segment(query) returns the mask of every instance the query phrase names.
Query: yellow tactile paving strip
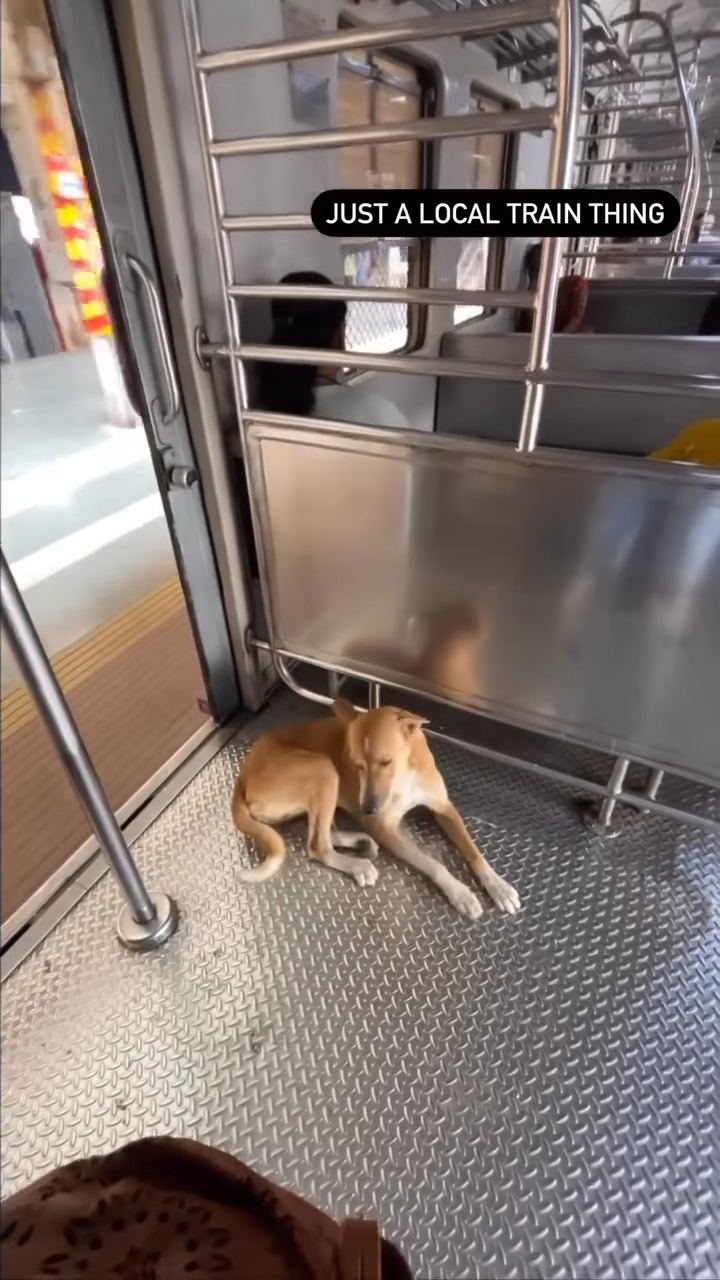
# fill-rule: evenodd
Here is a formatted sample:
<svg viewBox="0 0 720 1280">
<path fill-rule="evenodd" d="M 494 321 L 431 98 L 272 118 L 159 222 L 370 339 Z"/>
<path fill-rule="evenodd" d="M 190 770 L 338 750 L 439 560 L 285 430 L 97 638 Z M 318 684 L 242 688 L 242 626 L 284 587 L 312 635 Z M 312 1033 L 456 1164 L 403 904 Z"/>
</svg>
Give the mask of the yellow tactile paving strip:
<svg viewBox="0 0 720 1280">
<path fill-rule="evenodd" d="M 121 807 L 207 720 L 197 703 L 206 694 L 180 583 L 175 579 L 56 658 L 54 665 L 83 738 L 114 809 Z M 2 920 L 8 919 L 66 860 L 90 835 L 89 826 L 45 729 L 24 690 L 13 689 L 3 701 L 2 770 Z"/>
<path fill-rule="evenodd" d="M 184 607 L 184 599 L 179 579 L 174 578 L 61 653 L 52 661 L 53 668 L 66 694 L 115 656 L 122 652 L 171 614 Z M 0 717 L 1 737 L 2 742 L 36 715 L 35 705 L 25 685 L 14 685 L 2 698 Z"/>
</svg>

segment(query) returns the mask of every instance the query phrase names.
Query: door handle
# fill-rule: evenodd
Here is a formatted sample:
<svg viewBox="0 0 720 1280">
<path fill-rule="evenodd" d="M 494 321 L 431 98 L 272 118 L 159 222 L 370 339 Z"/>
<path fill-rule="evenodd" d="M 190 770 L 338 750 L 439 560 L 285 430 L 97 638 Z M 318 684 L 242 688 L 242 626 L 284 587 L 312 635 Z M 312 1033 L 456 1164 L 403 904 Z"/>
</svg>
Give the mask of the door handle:
<svg viewBox="0 0 720 1280">
<path fill-rule="evenodd" d="M 129 270 L 138 280 L 146 293 L 152 326 L 162 367 L 165 386 L 166 404 L 161 416 L 162 424 L 169 425 L 180 413 L 180 393 L 171 345 L 169 340 L 160 298 L 153 276 L 143 261 L 131 253 L 126 253 L 126 259 Z"/>
</svg>

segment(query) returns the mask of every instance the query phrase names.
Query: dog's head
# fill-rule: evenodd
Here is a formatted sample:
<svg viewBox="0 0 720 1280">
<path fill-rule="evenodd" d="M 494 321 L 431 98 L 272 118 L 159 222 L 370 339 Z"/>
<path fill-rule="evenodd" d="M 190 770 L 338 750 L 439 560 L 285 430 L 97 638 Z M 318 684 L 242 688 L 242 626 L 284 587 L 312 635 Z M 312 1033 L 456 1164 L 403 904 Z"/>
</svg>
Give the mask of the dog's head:
<svg viewBox="0 0 720 1280">
<path fill-rule="evenodd" d="M 333 712 L 346 726 L 346 752 L 348 763 L 356 774 L 360 809 L 367 815 L 381 816 L 401 789 L 403 778 L 408 768 L 414 739 L 427 721 L 422 717 L 392 706 L 386 706 L 361 714 L 345 699 L 339 698 L 333 704 Z"/>
</svg>

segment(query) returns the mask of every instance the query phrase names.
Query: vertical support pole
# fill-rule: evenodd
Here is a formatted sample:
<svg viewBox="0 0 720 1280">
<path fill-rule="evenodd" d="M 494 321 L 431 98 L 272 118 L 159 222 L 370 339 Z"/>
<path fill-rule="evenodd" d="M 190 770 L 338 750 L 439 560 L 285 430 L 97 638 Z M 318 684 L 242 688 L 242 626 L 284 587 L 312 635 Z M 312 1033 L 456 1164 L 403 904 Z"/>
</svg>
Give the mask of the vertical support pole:
<svg viewBox="0 0 720 1280">
<path fill-rule="evenodd" d="M 647 782 L 643 792 L 643 795 L 652 801 L 656 800 L 664 775 L 664 769 L 655 768 L 651 771 Z"/>
<path fill-rule="evenodd" d="M 598 811 L 594 806 L 583 811 L 585 824 L 593 833 L 608 836 L 618 835 L 619 827 L 612 824 L 619 796 L 622 791 L 627 773 L 631 762 L 628 757 L 618 757 L 615 761 L 611 774 L 608 786 L 610 794 L 603 800 Z"/>
<path fill-rule="evenodd" d="M 678 56 L 675 42 L 670 25 L 665 18 L 656 13 L 641 11 L 612 20 L 614 27 L 638 20 L 654 24 L 663 34 L 672 65 L 681 111 L 684 119 L 687 142 L 688 158 L 681 199 L 681 214 L 680 221 L 673 235 L 670 246 L 671 252 L 666 261 L 663 272 L 664 278 L 669 278 L 677 265 L 682 265 L 692 229 L 701 184 L 701 147 L 698 126 L 688 87 Z"/>
<path fill-rule="evenodd" d="M 565 189 L 572 185 L 578 128 L 581 110 L 583 65 L 583 21 L 581 0 L 558 0 L 558 82 L 550 185 L 550 189 Z M 530 375 L 547 371 L 555 314 L 557 291 L 567 238 L 548 239 L 543 242 L 534 320 L 526 373 Z M 542 383 L 527 378 L 525 395 L 517 451 L 522 454 L 531 453 L 536 446 L 545 388 Z"/>
<path fill-rule="evenodd" d="M 664 777 L 664 770 L 660 768 L 654 768 L 649 771 L 647 780 L 640 794 L 652 802 L 656 801 L 660 787 Z M 646 814 L 651 811 L 648 809 L 644 808 L 639 811 Z"/>
<path fill-rule="evenodd" d="M 64 765 L 110 867 L 127 901 L 118 923 L 118 937 L 131 950 L 145 951 L 154 949 L 170 938 L 177 928 L 179 916 L 176 904 L 164 894 L 152 895 L 148 892 L 121 832 L 55 675 L 4 555 L 0 551 L 0 602 L 3 628 L 20 670 Z"/>
<path fill-rule="evenodd" d="M 381 695 L 382 687 L 379 682 L 371 681 L 368 687 L 368 709 L 371 710 L 379 708 L 381 704 Z"/>
<path fill-rule="evenodd" d="M 620 124 L 620 115 L 616 108 L 621 96 L 620 91 L 616 91 L 612 96 L 613 106 L 608 113 L 602 130 L 614 136 L 603 139 L 600 145 L 601 157 L 604 163 L 599 167 L 597 175 L 594 180 L 601 186 L 609 186 L 613 160 L 615 155 Z M 591 256 L 588 258 L 584 272 L 586 277 L 591 278 L 595 272 L 597 252 L 601 238 L 596 235 L 588 239 L 587 246 Z"/>
</svg>

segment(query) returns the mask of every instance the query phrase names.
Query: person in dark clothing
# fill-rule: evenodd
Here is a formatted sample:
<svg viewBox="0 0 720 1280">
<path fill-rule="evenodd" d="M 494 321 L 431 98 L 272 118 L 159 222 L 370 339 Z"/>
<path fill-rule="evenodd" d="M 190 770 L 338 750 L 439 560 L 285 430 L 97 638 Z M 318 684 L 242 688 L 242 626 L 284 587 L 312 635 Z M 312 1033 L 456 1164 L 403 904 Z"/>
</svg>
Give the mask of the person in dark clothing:
<svg viewBox="0 0 720 1280">
<path fill-rule="evenodd" d="M 154 1137 L 137 1141 L 109 1154 L 78 1160 L 50 1172 L 3 1202 L 1 1251 L 4 1280 L 28 1280 L 32 1277 L 132 1277 L 160 1280 L 215 1276 L 238 1280 L 413 1280 L 403 1256 L 380 1232 L 375 1221 L 351 1219 L 341 1223 L 287 1189 L 267 1179 L 231 1155 L 186 1139 Z"/>
<path fill-rule="evenodd" d="M 583 331 L 589 291 L 589 282 L 583 277 L 571 273 L 561 278 L 558 287 L 554 326 L 554 333 L 577 333 Z M 542 249 L 542 242 L 537 242 L 527 249 L 523 263 L 523 270 L 527 288 L 533 292 L 537 290 L 539 278 Z M 532 332 L 533 312 L 523 311 L 519 316 L 516 328 L 517 332 Z"/>
</svg>

